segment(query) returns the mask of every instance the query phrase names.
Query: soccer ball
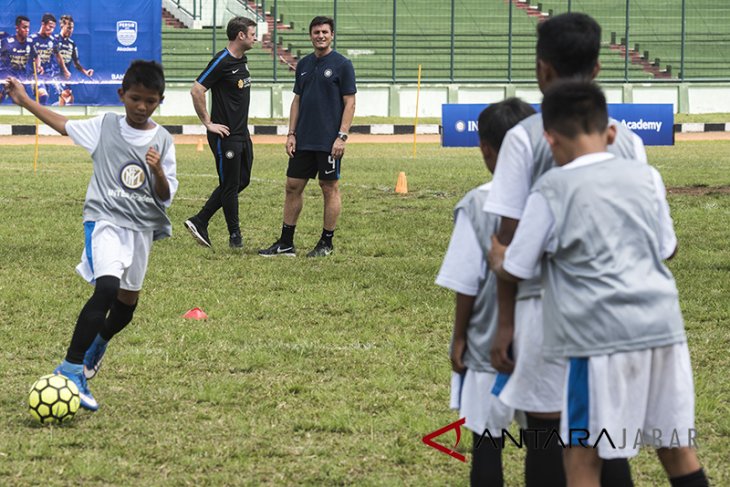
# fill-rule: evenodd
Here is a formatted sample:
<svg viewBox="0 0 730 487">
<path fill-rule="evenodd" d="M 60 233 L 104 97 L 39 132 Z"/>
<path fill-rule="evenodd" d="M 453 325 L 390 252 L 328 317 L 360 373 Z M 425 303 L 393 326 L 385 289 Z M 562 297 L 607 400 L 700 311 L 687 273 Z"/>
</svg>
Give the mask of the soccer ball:
<svg viewBox="0 0 730 487">
<path fill-rule="evenodd" d="M 63 375 L 50 374 L 42 377 L 31 386 L 28 402 L 29 406 L 29 412 L 33 418 L 43 424 L 68 422 L 73 418 L 79 407 L 80 403 L 79 392 L 76 384 Z"/>
</svg>

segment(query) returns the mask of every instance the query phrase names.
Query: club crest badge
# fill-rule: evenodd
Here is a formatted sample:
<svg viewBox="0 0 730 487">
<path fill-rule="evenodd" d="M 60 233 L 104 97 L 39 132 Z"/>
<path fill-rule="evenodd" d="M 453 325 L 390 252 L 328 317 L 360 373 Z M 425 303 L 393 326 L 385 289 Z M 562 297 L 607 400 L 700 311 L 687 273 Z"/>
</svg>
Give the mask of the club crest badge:
<svg viewBox="0 0 730 487">
<path fill-rule="evenodd" d="M 116 28 L 116 33 L 117 39 L 120 44 L 124 46 L 130 46 L 136 42 L 137 38 L 138 30 L 138 26 L 136 21 L 126 20 L 117 21 Z"/>
<path fill-rule="evenodd" d="M 333 70 L 329 68 L 328 68 L 324 71 L 324 75 L 326 78 L 330 78 L 332 76 L 333 72 Z"/>
<path fill-rule="evenodd" d="M 146 175 L 144 170 L 140 164 L 131 160 L 123 166 L 120 172 L 120 181 L 123 187 L 132 190 L 136 190 L 143 186 L 146 179 Z"/>
<path fill-rule="evenodd" d="M 226 152 L 225 155 L 227 159 L 233 159 L 234 155 L 234 152 L 229 150 L 229 151 Z"/>
</svg>

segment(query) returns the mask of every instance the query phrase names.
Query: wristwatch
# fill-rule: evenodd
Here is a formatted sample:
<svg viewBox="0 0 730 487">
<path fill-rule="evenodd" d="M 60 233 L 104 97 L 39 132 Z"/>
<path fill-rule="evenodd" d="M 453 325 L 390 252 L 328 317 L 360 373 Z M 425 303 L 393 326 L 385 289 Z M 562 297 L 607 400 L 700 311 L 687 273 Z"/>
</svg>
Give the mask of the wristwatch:
<svg viewBox="0 0 730 487">
<path fill-rule="evenodd" d="M 343 141 L 344 142 L 346 142 L 348 138 L 348 134 L 344 132 L 338 132 L 338 133 L 337 137 Z"/>
</svg>

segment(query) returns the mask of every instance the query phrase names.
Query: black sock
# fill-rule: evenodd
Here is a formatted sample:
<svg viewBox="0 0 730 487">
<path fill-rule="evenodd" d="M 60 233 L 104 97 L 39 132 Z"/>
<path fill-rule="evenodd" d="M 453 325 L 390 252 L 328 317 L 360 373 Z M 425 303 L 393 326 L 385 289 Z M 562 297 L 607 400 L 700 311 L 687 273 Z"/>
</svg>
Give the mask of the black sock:
<svg viewBox="0 0 730 487">
<path fill-rule="evenodd" d="M 82 364 L 85 353 L 99 332 L 116 297 L 119 289 L 120 279 L 113 276 L 103 276 L 96 279 L 95 289 L 93 294 L 87 302 L 79 315 L 66 356 L 66 361 L 73 364 Z"/>
<path fill-rule="evenodd" d="M 285 223 L 282 226 L 280 241 L 282 244 L 293 246 L 293 242 L 296 225 L 289 225 Z"/>
<path fill-rule="evenodd" d="M 471 486 L 476 486 L 503 487 L 502 451 L 501 438 L 495 439 L 494 443 L 487 438 L 483 439 L 480 443 L 481 435 L 473 432 L 473 442 L 472 463 L 470 475 L 470 482 Z"/>
<path fill-rule="evenodd" d="M 600 481 L 602 487 L 633 487 L 633 483 L 628 459 L 622 458 L 607 460 L 603 460 Z"/>
<path fill-rule="evenodd" d="M 537 418 L 527 414 L 527 429 L 524 433 L 527 450 L 525 461 L 525 487 L 564 487 L 566 483 L 563 461 L 563 447 L 560 441 L 560 419 L 547 419 Z"/>
<path fill-rule="evenodd" d="M 683 476 L 670 478 L 670 483 L 672 487 L 708 487 L 709 485 L 708 480 L 702 468 L 697 471 Z"/>
<path fill-rule="evenodd" d="M 108 341 L 115 335 L 124 329 L 125 326 L 131 322 L 137 303 L 131 306 L 124 303 L 117 299 L 113 303 L 108 316 L 101 329 L 99 334 L 104 340 Z"/>
<path fill-rule="evenodd" d="M 323 229 L 320 240 L 327 244 L 328 246 L 332 246 L 332 239 L 334 234 L 334 230 L 327 230 L 323 228 Z"/>
</svg>

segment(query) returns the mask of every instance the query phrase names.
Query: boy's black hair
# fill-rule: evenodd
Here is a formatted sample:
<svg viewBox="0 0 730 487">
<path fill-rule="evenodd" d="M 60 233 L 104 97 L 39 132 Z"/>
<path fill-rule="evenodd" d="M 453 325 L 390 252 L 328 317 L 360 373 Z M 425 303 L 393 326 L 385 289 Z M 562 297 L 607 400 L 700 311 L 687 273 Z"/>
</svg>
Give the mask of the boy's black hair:
<svg viewBox="0 0 730 487">
<path fill-rule="evenodd" d="M 40 22 L 44 24 L 49 22 L 50 21 L 54 21 L 52 22 L 57 23 L 56 17 L 51 13 L 44 13 Z"/>
<path fill-rule="evenodd" d="M 480 141 L 486 142 L 490 147 L 497 151 L 500 149 L 504 138 L 507 132 L 518 123 L 536 112 L 532 106 L 518 98 L 513 97 L 504 100 L 498 103 L 491 104 L 480 113 L 478 120 L 478 131 Z"/>
<path fill-rule="evenodd" d="M 598 61 L 600 49 L 601 35 L 601 27 L 594 19 L 584 13 L 565 13 L 549 19 L 538 25 L 537 30 L 538 39 L 536 49 L 537 58 L 550 64 L 560 77 L 590 77 Z"/>
<path fill-rule="evenodd" d="M 256 22 L 249 18 L 245 17 L 234 17 L 228 22 L 226 30 L 227 37 L 229 41 L 233 40 L 238 36 L 239 32 L 243 32 L 245 36 L 248 32 L 249 27 L 253 26 L 253 28 L 257 26 Z"/>
<path fill-rule="evenodd" d="M 316 16 L 311 20 L 309 27 L 309 33 L 311 34 L 313 27 L 326 24 L 330 26 L 331 32 L 334 33 L 335 31 L 334 25 L 334 21 L 331 17 L 323 16 Z"/>
<path fill-rule="evenodd" d="M 23 15 L 20 15 L 16 17 L 15 24 L 16 27 L 20 25 L 21 22 L 25 21 L 30 22 L 30 20 L 27 16 Z"/>
<path fill-rule="evenodd" d="M 608 116 L 606 99 L 601 89 L 595 83 L 582 81 L 565 81 L 556 83 L 546 90 L 542 104 L 542 110 L 543 126 L 546 131 L 553 131 L 570 138 L 583 134 L 603 133 L 608 127 Z"/>
<path fill-rule="evenodd" d="M 130 89 L 132 85 L 139 84 L 143 85 L 145 88 L 157 91 L 162 96 L 165 90 L 165 80 L 163 68 L 160 64 L 154 61 L 136 60 L 130 64 L 123 78 L 122 85 L 122 90 L 126 91 Z"/>
</svg>

